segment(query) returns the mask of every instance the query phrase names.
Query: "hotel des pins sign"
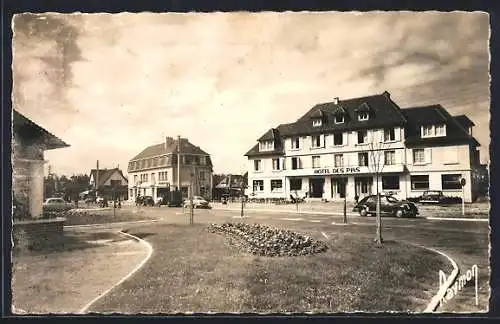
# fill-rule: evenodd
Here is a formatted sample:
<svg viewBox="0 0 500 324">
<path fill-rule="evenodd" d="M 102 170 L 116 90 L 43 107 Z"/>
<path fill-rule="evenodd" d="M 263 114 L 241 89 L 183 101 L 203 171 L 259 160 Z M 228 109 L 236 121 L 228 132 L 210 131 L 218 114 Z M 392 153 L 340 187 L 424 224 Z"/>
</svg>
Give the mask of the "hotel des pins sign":
<svg viewBox="0 0 500 324">
<path fill-rule="evenodd" d="M 362 173 L 361 167 L 341 167 L 337 168 L 327 168 L 315 169 L 314 168 L 313 173 L 318 175 L 322 174 L 329 175 L 352 174 Z"/>
</svg>

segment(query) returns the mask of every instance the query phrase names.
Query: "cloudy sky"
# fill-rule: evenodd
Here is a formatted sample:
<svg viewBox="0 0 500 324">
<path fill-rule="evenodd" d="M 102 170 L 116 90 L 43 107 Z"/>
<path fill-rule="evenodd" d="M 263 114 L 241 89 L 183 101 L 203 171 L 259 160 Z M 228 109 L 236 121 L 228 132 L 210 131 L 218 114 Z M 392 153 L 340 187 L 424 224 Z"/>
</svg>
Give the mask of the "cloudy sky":
<svg viewBox="0 0 500 324">
<path fill-rule="evenodd" d="M 67 142 L 71 147 L 46 152 L 46 156 L 53 171 L 59 174 L 87 173 L 99 159 L 101 167 L 126 167 L 128 160 L 147 146 L 163 142 L 164 137 L 181 135 L 211 154 L 215 172 L 243 173 L 245 163 L 244 155 L 265 131 L 282 123 L 293 122 L 316 103 L 380 93 L 386 90 L 400 107 L 440 103 L 453 114 L 467 114 L 476 124 L 475 135 L 481 145 L 482 162 L 488 161 L 489 131 L 489 19 L 486 13 L 434 13 L 386 12 L 352 13 L 316 13 L 101 14 L 25 14 L 16 16 L 13 22 L 13 79 L 13 102 L 16 109 Z"/>
</svg>

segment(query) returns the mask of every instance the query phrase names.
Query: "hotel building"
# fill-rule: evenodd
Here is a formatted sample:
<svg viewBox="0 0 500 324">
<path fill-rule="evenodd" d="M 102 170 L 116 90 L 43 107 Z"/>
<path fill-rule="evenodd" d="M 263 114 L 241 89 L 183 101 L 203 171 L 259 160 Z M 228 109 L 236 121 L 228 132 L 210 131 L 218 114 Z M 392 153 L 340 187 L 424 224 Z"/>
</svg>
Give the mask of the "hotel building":
<svg viewBox="0 0 500 324">
<path fill-rule="evenodd" d="M 188 196 L 191 187 L 193 195 L 197 195 L 202 196 L 207 199 L 211 199 L 212 191 L 212 163 L 209 154 L 204 151 L 199 147 L 192 144 L 185 138 L 179 138 L 166 137 L 165 142 L 160 144 L 149 146 L 128 162 L 128 177 L 129 201 L 134 201 L 139 196 L 151 196 L 155 199 L 158 197 L 162 197 L 170 191 L 181 189 L 184 197 Z M 180 160 L 180 164 L 176 163 Z"/>
<path fill-rule="evenodd" d="M 477 186 L 472 175 L 479 166 L 479 144 L 472 135 L 474 123 L 464 115 L 452 116 L 440 105 L 435 105 L 402 109 L 392 100 L 388 91 L 378 95 L 342 100 L 335 98 L 333 102 L 317 104 L 294 123 L 280 125 L 269 130 L 258 139 L 258 143 L 245 154 L 248 158 L 248 196 L 256 198 L 289 198 L 291 194 L 314 199 L 338 200 L 346 198 L 352 200 L 376 193 L 378 172 L 378 187 L 381 192 L 389 192 L 401 199 L 420 196 L 425 190 L 442 190 L 446 196 L 462 197 L 461 178 L 465 179 L 465 202 L 471 202 L 476 198 Z"/>
</svg>

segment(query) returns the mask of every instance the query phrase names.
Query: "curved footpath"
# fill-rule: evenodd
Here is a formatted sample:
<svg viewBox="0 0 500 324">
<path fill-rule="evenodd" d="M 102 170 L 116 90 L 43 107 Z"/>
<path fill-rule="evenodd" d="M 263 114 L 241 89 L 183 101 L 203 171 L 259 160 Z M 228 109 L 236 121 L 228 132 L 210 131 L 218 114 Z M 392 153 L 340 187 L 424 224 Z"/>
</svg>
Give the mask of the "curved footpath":
<svg viewBox="0 0 500 324">
<path fill-rule="evenodd" d="M 96 300 L 129 277 L 142 266 L 151 255 L 152 247 L 146 242 L 125 233 L 107 230 L 109 239 L 99 240 L 92 240 L 91 236 L 96 232 L 80 231 L 82 236 L 88 235 L 89 240 L 84 248 L 70 251 L 36 255 L 20 255 L 15 257 L 14 262 L 15 271 L 12 282 L 13 296 L 13 313 L 20 315 L 53 313 L 58 314 L 74 314 L 84 311 Z M 29 273 L 34 265 L 46 270 L 33 275 Z"/>
</svg>

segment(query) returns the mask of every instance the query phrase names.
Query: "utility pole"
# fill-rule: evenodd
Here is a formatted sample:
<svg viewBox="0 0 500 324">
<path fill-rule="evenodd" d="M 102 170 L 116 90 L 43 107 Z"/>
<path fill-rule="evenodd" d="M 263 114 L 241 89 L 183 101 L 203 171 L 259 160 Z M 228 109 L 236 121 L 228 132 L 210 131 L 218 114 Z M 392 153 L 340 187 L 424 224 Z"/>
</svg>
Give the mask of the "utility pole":
<svg viewBox="0 0 500 324">
<path fill-rule="evenodd" d="M 96 195 L 96 199 L 98 196 L 98 188 L 99 172 L 99 160 L 97 160 L 96 165 L 96 175 L 94 181 L 95 179 L 95 185 Z"/>
<path fill-rule="evenodd" d="M 244 187 L 245 189 L 244 179 L 242 178 L 240 186 L 240 190 L 241 204 L 241 218 L 245 217 L 244 216 L 244 202 L 245 204 Z"/>
<path fill-rule="evenodd" d="M 347 212 L 346 214 L 347 208 L 347 192 L 346 188 L 347 182 L 347 178 L 345 178 L 343 179 L 344 193 L 344 203 L 343 210 L 344 220 L 344 224 L 347 224 Z"/>
</svg>

